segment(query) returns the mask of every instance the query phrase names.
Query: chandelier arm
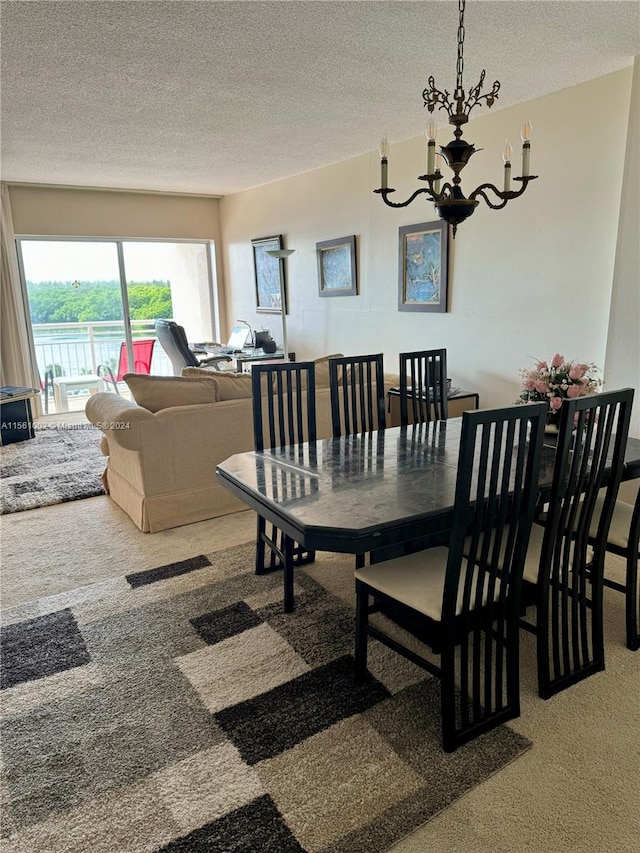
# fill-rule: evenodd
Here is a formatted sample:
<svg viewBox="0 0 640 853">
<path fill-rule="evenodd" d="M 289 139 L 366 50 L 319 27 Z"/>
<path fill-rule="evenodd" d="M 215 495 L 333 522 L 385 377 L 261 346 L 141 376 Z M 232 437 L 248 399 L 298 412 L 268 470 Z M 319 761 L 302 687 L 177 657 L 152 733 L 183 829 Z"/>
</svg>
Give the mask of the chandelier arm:
<svg viewBox="0 0 640 853">
<path fill-rule="evenodd" d="M 405 202 L 395 202 L 389 201 L 387 196 L 391 193 L 396 191 L 393 189 L 377 189 L 373 192 L 381 195 L 383 200 L 386 205 L 395 208 L 405 207 L 412 203 L 420 194 L 430 193 L 432 195 L 430 188 L 420 188 L 413 193 Z"/>
<path fill-rule="evenodd" d="M 449 197 L 452 197 L 454 186 L 448 182 L 445 182 L 441 187 L 440 191 L 436 192 L 433 188 L 433 183 L 435 183 L 433 176 L 426 176 L 426 180 L 428 180 L 430 185 L 427 191 L 430 195 L 433 201 L 437 203 L 445 199 L 447 189 L 449 193 Z"/>
<path fill-rule="evenodd" d="M 509 198 L 505 197 L 505 194 L 500 192 L 493 184 L 485 184 L 476 189 L 470 196 L 470 200 L 475 200 L 479 196 L 483 198 L 488 206 L 492 209 L 497 210 L 501 209 L 505 207 Z M 484 191 L 484 187 L 491 190 L 501 199 L 501 204 L 496 204 L 492 202 Z M 515 197 L 520 194 L 520 192 L 513 194 L 509 193 L 510 197 Z"/>
<path fill-rule="evenodd" d="M 501 191 L 494 185 L 489 183 L 483 184 L 476 188 L 469 196 L 469 200 L 475 200 L 477 196 L 482 196 L 490 208 L 495 209 L 500 209 L 504 207 L 508 201 L 521 196 L 524 192 L 531 180 L 535 180 L 537 176 L 526 176 L 512 179 L 523 184 L 518 191 Z M 484 191 L 486 189 L 490 190 L 501 199 L 501 203 L 496 205 L 492 203 Z"/>
</svg>

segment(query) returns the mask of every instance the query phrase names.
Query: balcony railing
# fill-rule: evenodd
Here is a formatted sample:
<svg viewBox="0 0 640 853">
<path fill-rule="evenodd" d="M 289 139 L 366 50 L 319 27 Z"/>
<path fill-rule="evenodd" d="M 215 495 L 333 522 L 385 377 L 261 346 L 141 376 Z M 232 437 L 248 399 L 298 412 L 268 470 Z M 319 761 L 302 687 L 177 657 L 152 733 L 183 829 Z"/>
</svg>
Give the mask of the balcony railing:
<svg viewBox="0 0 640 853">
<path fill-rule="evenodd" d="M 52 369 L 54 377 L 96 375 L 99 365 L 107 365 L 117 374 L 121 345 L 124 340 L 124 328 L 122 322 L 114 321 L 81 322 L 33 324 L 33 329 L 36 357 L 41 379 L 43 383 L 46 372 Z M 155 344 L 150 372 L 155 375 L 173 375 L 172 365 L 163 349 Z M 131 322 L 133 338 L 155 338 L 155 320 L 136 320 Z M 70 411 L 83 409 L 89 393 L 80 391 L 69 391 L 68 407 Z M 57 413 L 53 396 L 47 388 L 46 397 L 43 391 L 43 410 L 49 414 Z M 128 396 L 127 388 L 122 387 L 123 395 Z"/>
<path fill-rule="evenodd" d="M 82 322 L 34 324 L 33 330 L 37 361 L 41 377 L 44 377 L 46 370 L 53 369 L 54 376 L 76 376 L 86 374 L 96 374 L 99 365 L 110 365 L 115 375 L 117 369 L 121 345 L 124 340 L 123 323 L 116 321 L 101 321 L 99 322 Z M 151 372 L 157 375 L 172 375 L 171 363 L 160 345 L 154 348 Z M 137 320 L 131 322 L 133 338 L 155 338 L 154 320 Z"/>
</svg>

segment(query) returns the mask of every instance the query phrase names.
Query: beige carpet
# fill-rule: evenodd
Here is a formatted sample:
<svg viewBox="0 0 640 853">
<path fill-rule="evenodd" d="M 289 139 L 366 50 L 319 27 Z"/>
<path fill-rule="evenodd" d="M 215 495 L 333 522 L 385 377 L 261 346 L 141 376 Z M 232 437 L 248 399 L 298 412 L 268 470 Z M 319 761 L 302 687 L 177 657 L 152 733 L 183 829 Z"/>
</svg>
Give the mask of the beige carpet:
<svg viewBox="0 0 640 853">
<path fill-rule="evenodd" d="M 522 716 L 509 725 L 535 744 L 523 756 L 477 787 L 394 848 L 392 853 L 459 853 L 463 851 L 506 853 L 638 853 L 640 826 L 640 653 L 629 653 L 624 644 L 624 610 L 622 596 L 607 589 L 605 602 L 607 670 L 547 701 L 538 698 L 535 685 L 535 660 L 532 639 L 523 635 L 522 662 Z M 129 520 L 106 496 L 5 516 L 1 519 L 2 603 L 3 609 L 32 599 L 249 541 L 254 533 L 254 516 L 248 512 L 151 535 L 140 533 Z M 334 593 L 346 598 L 352 595 L 352 578 L 314 571 L 309 572 Z"/>
</svg>

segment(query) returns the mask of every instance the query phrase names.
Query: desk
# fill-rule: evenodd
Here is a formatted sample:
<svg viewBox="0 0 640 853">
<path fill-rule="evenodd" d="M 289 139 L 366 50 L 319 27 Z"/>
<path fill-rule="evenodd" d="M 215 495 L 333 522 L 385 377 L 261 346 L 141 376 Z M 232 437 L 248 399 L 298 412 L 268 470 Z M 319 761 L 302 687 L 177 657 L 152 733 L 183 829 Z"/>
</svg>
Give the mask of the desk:
<svg viewBox="0 0 640 853">
<path fill-rule="evenodd" d="M 254 365 L 261 364 L 269 364 L 274 362 L 283 361 L 285 357 L 284 351 L 277 351 L 271 354 L 265 353 L 261 350 L 256 350 L 249 355 L 232 356 L 235 363 L 237 372 L 242 373 L 250 373 Z"/>
<path fill-rule="evenodd" d="M 406 427 L 394 427 L 374 433 L 322 440 L 314 444 L 296 445 L 280 449 L 236 454 L 217 466 L 217 479 L 237 497 L 279 528 L 288 538 L 310 550 L 365 554 L 444 533 L 449 529 L 454 501 L 462 418 Z M 628 480 L 640 476 L 640 440 L 629 438 L 623 477 Z M 545 444 L 540 479 L 541 492 L 550 487 L 556 448 Z M 285 562 L 285 612 L 293 610 L 293 566 Z"/>
<path fill-rule="evenodd" d="M 283 360 L 285 355 L 284 350 L 277 350 L 272 353 L 267 353 L 263 349 L 247 348 L 241 351 L 229 353 L 218 347 L 210 346 L 206 344 L 198 344 L 198 349 L 207 353 L 217 355 L 228 355 L 237 373 L 250 372 L 252 363 L 264 361 Z"/>
</svg>

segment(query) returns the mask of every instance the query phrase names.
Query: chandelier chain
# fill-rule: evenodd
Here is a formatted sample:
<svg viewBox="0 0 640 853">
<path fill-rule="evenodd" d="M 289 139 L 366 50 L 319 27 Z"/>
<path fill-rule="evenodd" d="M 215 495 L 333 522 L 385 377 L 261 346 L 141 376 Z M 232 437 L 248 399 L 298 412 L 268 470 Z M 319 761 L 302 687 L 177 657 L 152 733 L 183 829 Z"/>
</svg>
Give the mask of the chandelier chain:
<svg viewBox="0 0 640 853">
<path fill-rule="evenodd" d="M 463 89 L 463 55 L 464 37 L 465 33 L 464 28 L 464 20 L 465 0 L 459 0 L 459 20 L 458 35 L 457 58 L 456 71 L 457 69 L 456 88 L 456 93 L 455 97 L 461 97 Z"/>
</svg>

